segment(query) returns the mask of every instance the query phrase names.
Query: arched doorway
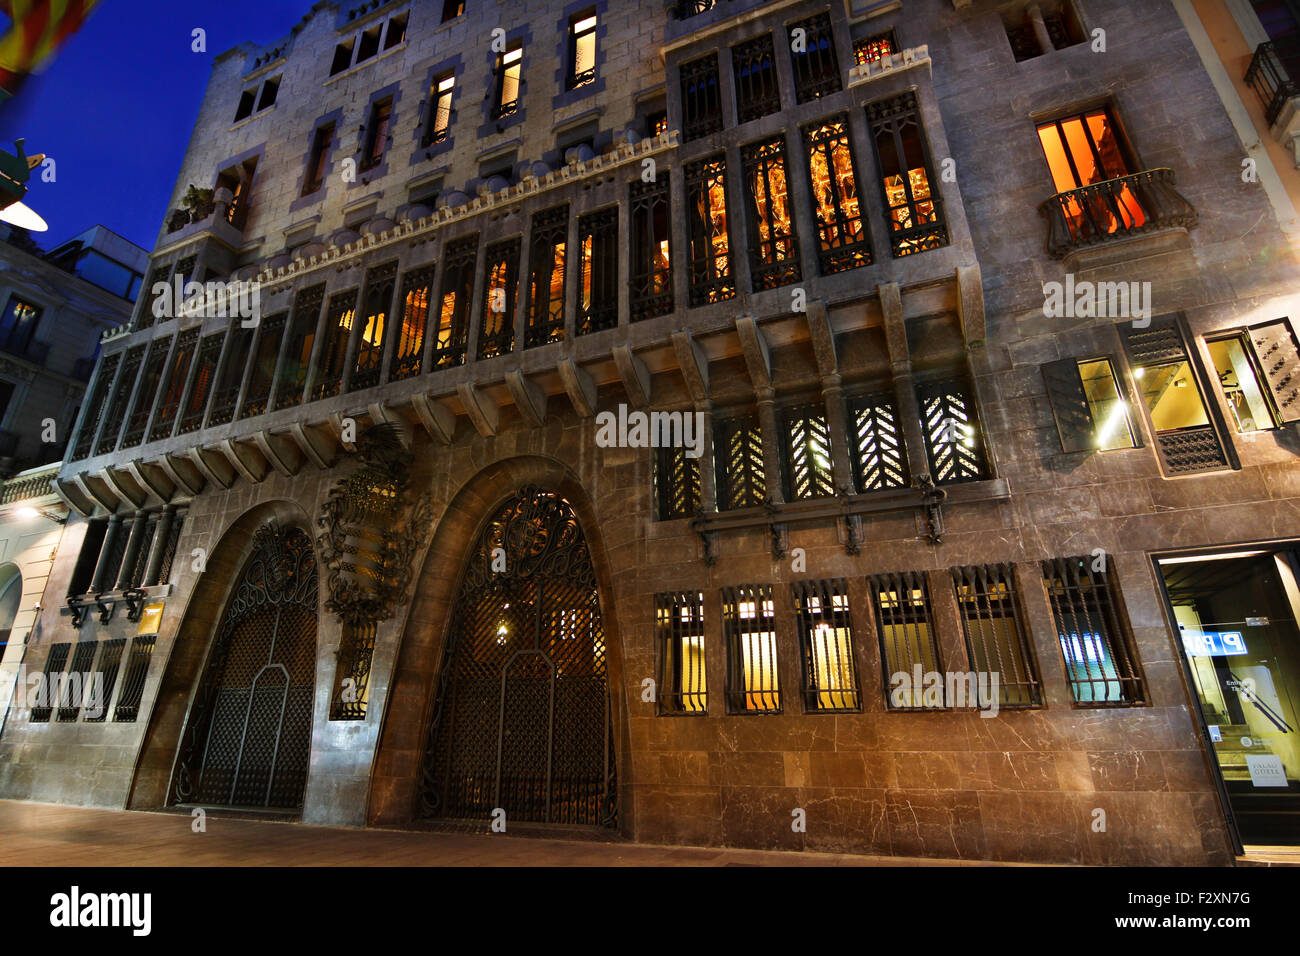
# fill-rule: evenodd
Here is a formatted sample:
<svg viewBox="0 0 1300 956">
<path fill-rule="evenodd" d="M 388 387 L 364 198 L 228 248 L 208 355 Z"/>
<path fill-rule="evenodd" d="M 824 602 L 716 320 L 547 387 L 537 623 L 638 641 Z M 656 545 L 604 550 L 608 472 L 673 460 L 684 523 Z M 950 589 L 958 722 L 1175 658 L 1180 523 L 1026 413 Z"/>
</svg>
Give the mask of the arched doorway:
<svg viewBox="0 0 1300 956">
<path fill-rule="evenodd" d="M 288 810 L 302 807 L 309 761 L 316 662 L 317 596 L 317 566 L 311 540 L 303 530 L 269 521 L 256 532 L 253 552 L 245 563 L 219 625 L 181 743 L 173 779 L 170 803 Z"/>
<path fill-rule="evenodd" d="M 509 497 L 494 513 L 470 554 L 451 617 L 422 773 L 421 804 L 425 816 L 456 819 L 486 819 L 499 807 L 510 821 L 615 826 L 617 817 L 614 747 L 607 675 L 607 651 L 595 575 L 587 543 L 571 505 L 557 494 L 529 485 Z"/>
</svg>

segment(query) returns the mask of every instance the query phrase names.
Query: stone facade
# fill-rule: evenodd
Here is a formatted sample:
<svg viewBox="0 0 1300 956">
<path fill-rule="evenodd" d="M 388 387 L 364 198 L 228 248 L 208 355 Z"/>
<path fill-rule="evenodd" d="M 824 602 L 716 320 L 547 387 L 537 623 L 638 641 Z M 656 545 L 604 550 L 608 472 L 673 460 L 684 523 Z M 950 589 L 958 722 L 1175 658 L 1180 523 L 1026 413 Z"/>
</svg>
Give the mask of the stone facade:
<svg viewBox="0 0 1300 956">
<path fill-rule="evenodd" d="M 443 23 L 444 3 L 317 4 L 282 43 L 219 56 L 176 187 L 215 186 L 214 208 L 163 226 L 153 266 L 195 258 L 185 274 L 260 281 L 263 318 L 290 312 L 303 290 L 324 283 L 302 403 L 239 417 L 182 431 L 121 372 L 130 350 L 194 327 L 221 344 L 210 373 L 257 350 L 218 316 L 152 321 L 144 294 L 132 328 L 106 340 L 98 369 L 127 395 L 128 421 L 82 416 L 87 447 L 72 450 L 56 484 L 74 512 L 46 589 L 40 662 L 54 641 L 130 639 L 138 632 L 120 576 L 100 578 L 93 609 L 66 604 L 89 523 L 117 515 L 118 530 L 179 521 L 176 540 L 154 532 L 147 564 L 169 574 L 133 584 L 163 608 L 134 720 L 32 722 L 16 710 L 0 740 L 0 795 L 98 806 L 152 808 L 170 802 L 181 739 L 218 624 L 263 523 L 312 532 L 335 482 L 355 469 L 357 434 L 389 422 L 410 456 L 412 494 L 433 507 L 406 600 L 376 627 L 364 720 L 330 720 L 343 631 L 321 571 L 310 760 L 301 818 L 344 825 L 408 824 L 417 819 L 421 769 L 461 568 L 491 513 L 517 488 L 539 485 L 571 503 L 593 558 L 607 648 L 620 833 L 637 840 L 1006 860 L 1167 864 L 1230 864 L 1235 850 L 1151 557 L 1151 552 L 1300 537 L 1294 424 L 1242 436 L 1215 381 L 1199 374 L 1222 467 L 1175 477 L 1139 401 L 1130 403 L 1136 448 L 1064 453 L 1042 367 L 1059 359 L 1110 356 L 1127 396 L 1137 393 L 1122 341 L 1132 318 L 1047 318 L 1044 282 L 1150 282 L 1153 316 L 1180 315 L 1195 366 L 1211 369 L 1205 336 L 1294 313 L 1296 265 L 1263 189 L 1240 178 L 1242 145 L 1172 5 L 1083 0 L 1073 5 L 1083 40 L 1017 63 L 1007 37 L 1026 4 L 914 0 L 898 3 L 721 2 L 683 19 L 657 4 L 475 4 Z M 984 716 L 973 708 L 892 711 L 868 575 L 923 573 L 943 670 L 973 670 L 949 568 L 1012 564 L 1025 631 L 1041 682 L 1041 706 Z M 397 277 L 432 264 L 431 294 L 444 288 L 448 244 L 472 234 L 479 243 L 465 363 L 395 381 L 390 335 L 378 386 L 351 389 L 361 322 L 353 322 L 339 388 L 309 399 L 330 374 L 325 337 L 335 295 L 368 286 L 367 272 L 395 260 Z M 1043 203 L 1056 193 L 1035 124 L 1105 104 L 1120 120 L 1137 170 L 1171 169 L 1185 214 L 1158 219 L 1132 236 L 1048 254 Z M 746 412 L 759 419 L 767 503 L 718 511 L 718 479 L 706 450 L 696 515 L 659 521 L 652 449 L 601 446 L 596 413 L 621 406 L 702 413 L 709 424 Z M 1103 554 L 1118 605 L 1145 687 L 1134 706 L 1077 706 L 1070 689 L 1041 561 Z M 562 340 L 525 349 L 533 215 L 568 204 L 567 250 L 579 251 L 581 216 L 611 206 L 619 210 L 617 325 L 579 336 L 579 283 L 566 283 Z M 845 401 L 869 393 L 892 397 L 909 475 L 936 472 L 917 388 L 965 380 L 987 464 L 966 482 L 859 491 Z M 905 103 L 923 131 L 930 184 L 943 204 L 939 247 L 893 256 L 870 106 Z M 825 275 L 803 126 L 844 115 L 872 263 Z M 819 714 L 802 663 L 790 584 L 844 578 L 860 708 Z M 729 714 L 722 587 L 771 585 L 783 707 L 775 714 Z M 735 297 L 692 307 L 685 168 L 720 155 L 725 161 Z M 661 674 L 655 598 L 667 592 L 702 592 L 707 713 L 666 714 L 643 692 Z M 799 278 L 766 289 L 752 247 L 750 145 L 783 136 Z M 638 320 L 636 187 L 650 169 L 668 180 L 672 309 Z M 792 463 L 777 432 L 792 402 L 821 403 L 829 440 L 831 494 L 784 499 Z M 483 265 L 487 244 L 521 236 L 514 352 L 477 359 L 489 295 Z M 741 122 L 731 47 L 773 36 L 776 109 Z M 681 67 L 717 53 L 717 128 L 686 136 Z M 786 46 L 825 13 L 838 75 L 814 94 Z M 593 8 L 599 20 L 595 83 L 566 91 L 566 25 Z M 495 28 L 524 47 L 520 109 L 492 119 Z M 430 82 L 451 69 L 457 80 L 448 140 L 426 148 Z M 397 20 L 405 37 L 330 77 L 335 49 Z M 371 150 L 374 116 L 391 101 L 390 142 L 379 163 L 348 181 L 345 161 Z M 322 188 L 303 195 L 316 128 L 333 121 L 337 130 Z M 275 105 L 231 124 L 243 94 L 279 77 Z M 892 30 L 895 56 L 857 67 L 854 42 Z M 234 195 L 218 175 L 245 168 L 240 229 L 223 217 Z M 282 383 L 288 345 L 272 352 Z M 235 405 L 250 398 L 251 361 Z M 667 131 L 647 127 L 665 109 Z"/>
</svg>

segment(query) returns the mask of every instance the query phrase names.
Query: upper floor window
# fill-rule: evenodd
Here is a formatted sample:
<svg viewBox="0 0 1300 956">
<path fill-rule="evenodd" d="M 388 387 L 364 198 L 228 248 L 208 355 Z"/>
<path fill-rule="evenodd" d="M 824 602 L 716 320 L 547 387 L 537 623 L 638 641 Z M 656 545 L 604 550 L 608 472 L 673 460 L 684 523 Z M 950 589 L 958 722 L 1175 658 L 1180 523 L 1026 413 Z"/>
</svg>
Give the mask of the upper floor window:
<svg viewBox="0 0 1300 956">
<path fill-rule="evenodd" d="M 839 91 L 842 87 L 837 58 L 835 52 L 829 14 L 823 13 L 791 25 L 788 36 L 795 79 L 796 102 L 803 103 Z"/>
<path fill-rule="evenodd" d="M 1036 57 L 1053 49 L 1061 49 L 1084 42 L 1085 36 L 1069 0 L 1047 0 L 1047 2 L 1036 3 L 1025 9 L 1013 11 L 1004 20 L 1004 26 L 1016 61 L 1019 62 Z"/>
<path fill-rule="evenodd" d="M 579 262 L 579 290 L 576 332 L 580 335 L 616 327 L 618 320 L 618 208 L 614 206 L 580 217 L 578 222 Z"/>
<path fill-rule="evenodd" d="M 320 400 L 340 393 L 345 366 L 345 359 L 356 318 L 357 288 L 330 295 L 324 326 L 322 330 L 323 339 L 316 363 L 316 378 L 311 391 L 311 399 Z"/>
<path fill-rule="evenodd" d="M 408 272 L 402 276 L 401 297 L 401 317 L 396 332 L 395 349 L 389 375 L 390 380 L 397 381 L 420 373 L 423 362 L 423 352 L 433 284 L 434 268 L 431 264 Z"/>
<path fill-rule="evenodd" d="M 661 171 L 656 180 L 648 183 L 638 181 L 631 184 L 631 259 L 632 263 L 631 302 L 632 319 L 637 320 L 667 314 L 673 310 L 673 299 L 669 237 L 669 187 L 668 174 Z"/>
<path fill-rule="evenodd" d="M 820 581 L 801 581 L 790 584 L 797 620 L 796 624 L 801 653 L 802 688 L 805 712 L 858 711 L 860 704 L 846 581 L 842 578 Z"/>
<path fill-rule="evenodd" d="M 712 53 L 706 56 L 682 65 L 680 69 L 681 98 L 683 115 L 682 122 L 682 135 L 685 140 L 690 140 L 721 130 L 723 126 L 719 89 L 717 55 Z"/>
<path fill-rule="evenodd" d="M 466 5 L 465 0 L 444 0 L 441 17 L 441 22 L 445 23 L 458 17 L 465 13 Z"/>
<path fill-rule="evenodd" d="M 392 119 L 393 102 L 391 96 L 376 103 L 371 108 L 370 121 L 367 125 L 366 141 L 361 169 L 369 169 L 378 166 L 383 160 L 390 137 L 390 130 Z"/>
<path fill-rule="evenodd" d="M 516 40 L 503 52 L 499 55 L 496 70 L 496 88 L 495 103 L 492 113 L 493 118 L 499 119 L 513 114 L 518 111 L 522 77 L 522 40 Z"/>
<path fill-rule="evenodd" d="M 443 142 L 448 138 L 452 112 L 452 102 L 455 84 L 454 74 L 450 71 L 434 78 L 430 88 L 429 101 L 429 109 L 422 143 L 425 147 Z"/>
<path fill-rule="evenodd" d="M 405 40 L 407 23 L 409 14 L 404 12 L 381 23 L 376 23 L 361 33 L 359 37 L 353 37 L 337 45 L 330 71 L 331 76 L 337 75 L 352 66 L 361 64 L 377 55 L 381 49 L 386 51 L 398 45 Z"/>
<path fill-rule="evenodd" d="M 654 482 L 658 519 L 665 520 L 694 517 L 700 507 L 701 499 L 701 484 L 700 459 L 689 457 L 685 445 L 664 445 L 655 450 Z"/>
<path fill-rule="evenodd" d="M 940 687 L 927 692 L 920 682 L 895 682 L 893 676 L 899 674 L 912 674 L 917 667 L 924 673 L 940 671 L 941 665 L 928 584 L 925 573 L 913 571 L 870 575 L 868 582 L 886 679 L 891 686 L 887 699 L 888 709 L 914 709 L 949 706 L 952 702 L 945 699 L 945 687 Z"/>
<path fill-rule="evenodd" d="M 1111 450 L 1134 447 L 1135 443 L 1126 402 L 1120 390 L 1111 360 L 1105 357 L 1084 360 L 1063 359 L 1043 365 L 1043 375 L 1063 449 L 1067 453 L 1097 450 Z"/>
<path fill-rule="evenodd" d="M 932 479 L 937 484 L 982 480 L 989 476 L 972 390 L 964 380 L 956 379 L 929 383 L 917 389 L 927 456 Z"/>
<path fill-rule="evenodd" d="M 249 197 L 257 160 L 253 158 L 223 171 L 217 176 L 216 189 L 228 189 L 233 197 L 226 213 L 226 220 L 237 229 L 242 230 L 247 219 L 249 204 Z M 188 271 L 185 276 L 189 278 Z"/>
<path fill-rule="evenodd" d="M 43 313 L 41 307 L 11 295 L 0 321 L 0 348 L 12 354 L 26 355 L 31 348 L 34 335 Z"/>
<path fill-rule="evenodd" d="M 260 85 L 260 97 L 258 85 L 242 93 L 234 121 L 238 122 L 249 117 L 255 112 L 260 112 L 273 106 L 276 101 L 281 80 L 280 75 L 266 80 Z"/>
<path fill-rule="evenodd" d="M 361 301 L 362 305 L 361 322 L 354 365 L 350 385 L 351 390 L 367 388 L 379 383 L 389 325 L 388 318 L 396 283 L 397 265 L 395 261 L 368 270 L 365 279 L 365 290 Z"/>
<path fill-rule="evenodd" d="M 835 496 L 831 450 L 831 439 L 824 405 L 820 403 L 809 403 L 785 408 L 783 416 L 783 429 L 785 488 L 787 500 Z"/>
<path fill-rule="evenodd" d="M 714 430 L 714 447 L 717 507 L 722 510 L 761 506 L 767 499 L 765 470 L 761 427 L 755 414 L 718 420 Z"/>
<path fill-rule="evenodd" d="M 1228 336 L 1212 339 L 1207 346 L 1235 424 L 1240 432 L 1269 429 L 1276 425 L 1300 420 L 1300 350 L 1289 319 L 1280 319 L 1237 331 Z"/>
<path fill-rule="evenodd" d="M 569 67 L 566 83 L 567 89 L 574 89 L 596 81 L 596 71 L 597 15 L 593 10 L 570 19 L 569 32 Z"/>
<path fill-rule="evenodd" d="M 735 78 L 738 120 L 744 123 L 780 110 L 780 97 L 774 61 L 775 56 L 772 35 L 766 34 L 732 48 L 733 73 Z"/>
<path fill-rule="evenodd" d="M 313 194 L 323 185 L 328 163 L 329 154 L 335 131 L 335 125 L 331 123 L 317 129 L 313 136 L 307 171 L 302 191 L 302 196 Z"/>
<path fill-rule="evenodd" d="M 840 116 L 803 129 L 804 144 L 808 152 L 810 182 L 818 228 L 818 251 L 820 267 L 824 275 L 870 264 L 872 260 L 869 243 L 860 211 L 858 191 L 849 139 L 847 117 Z"/>
<path fill-rule="evenodd" d="M 201 425 L 217 369 L 217 365 L 225 337 L 224 333 L 219 332 L 209 334 L 202 339 L 197 355 L 197 366 L 189 392 L 184 401 L 181 417 L 177 425 L 177 434 L 183 434 L 197 429 Z"/>
<path fill-rule="evenodd" d="M 848 402 L 849 441 L 855 482 L 858 492 L 869 492 L 892 488 L 901 488 L 907 486 L 907 467 L 903 444 L 903 437 L 892 396 L 876 394 L 857 397 Z"/>
<path fill-rule="evenodd" d="M 782 710 L 775 622 L 775 604 L 771 584 L 721 588 L 724 635 L 727 660 L 726 689 L 729 713 L 778 713 Z"/>
<path fill-rule="evenodd" d="M 1109 108 L 1103 107 L 1037 125 L 1037 132 L 1058 195 L 1131 175 L 1135 168 L 1114 116 Z M 1070 225 L 1072 234 L 1103 235 L 1141 227 L 1148 218 L 1137 196 L 1126 182 L 1110 187 L 1063 198 L 1063 212 Z"/>
<path fill-rule="evenodd" d="M 487 273 L 484 291 L 485 299 L 478 348 L 478 358 L 488 358 L 506 354 L 512 350 L 514 339 L 514 319 L 518 280 L 518 264 L 521 242 L 516 238 L 489 245 L 486 250 Z"/>
<path fill-rule="evenodd" d="M 1001 707 L 1027 708 L 1042 706 L 1042 691 L 1034 656 L 1029 643 L 1027 629 L 1021 615 L 1013 568 L 1008 564 L 951 568 L 970 665 L 977 675 L 999 673 L 998 700 Z"/>
<path fill-rule="evenodd" d="M 666 110 L 658 110 L 647 115 L 646 120 L 646 127 L 647 135 L 651 137 L 657 136 L 668 131 L 668 122 Z"/>
<path fill-rule="evenodd" d="M 869 104 L 867 112 L 891 233 L 890 237 L 892 254 L 897 257 L 938 248 L 948 243 L 941 202 L 932 191 L 933 173 L 915 91 L 909 91 L 891 99 Z"/>
<path fill-rule="evenodd" d="M 464 364 L 470 311 L 470 299 L 472 295 L 477 257 L 478 235 L 474 234 L 448 243 L 444 251 L 444 268 L 440 295 L 438 325 L 431 355 L 431 369 Z"/>
<path fill-rule="evenodd" d="M 725 183 L 725 157 L 719 156 L 688 165 L 685 169 L 690 267 L 689 295 L 692 306 L 722 301 L 735 295 L 735 285 L 732 277 Z"/>
<path fill-rule="evenodd" d="M 569 206 L 561 206 L 537 214 L 533 217 L 530 257 L 529 299 L 525 343 L 526 348 L 561 340 L 564 334 L 565 284 L 567 240 L 569 223 Z"/>
<path fill-rule="evenodd" d="M 785 145 L 781 136 L 771 140 L 744 146 L 741 150 L 745 192 L 749 215 L 751 275 L 754 291 L 762 291 L 801 280 L 801 270 L 798 257 L 798 243 L 789 199 Z"/>
<path fill-rule="evenodd" d="M 683 20 L 706 12 L 715 6 L 716 0 L 673 0 L 670 7 L 672 14 L 676 19 Z"/>
<path fill-rule="evenodd" d="M 877 62 L 897 52 L 897 43 L 894 32 L 892 30 L 862 38 L 854 42 L 854 54 L 855 62 L 859 65 Z"/>
</svg>

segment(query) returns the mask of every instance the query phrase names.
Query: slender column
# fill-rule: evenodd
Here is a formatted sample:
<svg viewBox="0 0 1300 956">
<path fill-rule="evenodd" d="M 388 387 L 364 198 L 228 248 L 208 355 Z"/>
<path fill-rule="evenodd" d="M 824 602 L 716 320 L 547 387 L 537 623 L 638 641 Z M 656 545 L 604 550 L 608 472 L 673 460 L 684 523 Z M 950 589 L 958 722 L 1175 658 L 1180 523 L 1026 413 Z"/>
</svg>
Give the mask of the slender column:
<svg viewBox="0 0 1300 956">
<path fill-rule="evenodd" d="M 117 536 L 121 531 L 121 516 L 115 514 L 110 516 L 103 542 L 92 580 L 91 591 L 97 593 L 108 590 L 113 582 L 105 580 L 109 572 L 108 561 L 114 547 Z"/>
<path fill-rule="evenodd" d="M 832 467 L 836 493 L 846 490 L 850 492 L 855 490 L 851 465 L 851 452 L 847 437 L 846 415 L 841 376 L 837 373 L 823 377 L 822 392 L 831 444 Z"/>
<path fill-rule="evenodd" d="M 131 524 L 127 546 L 122 563 L 117 576 L 116 589 L 124 590 L 140 583 L 130 579 L 141 548 L 149 514 L 143 510 L 137 510 Z"/>
<path fill-rule="evenodd" d="M 1030 5 L 1027 11 L 1033 29 L 1041 51 L 1045 53 L 1051 52 L 1054 48 L 1039 4 L 1035 3 Z"/>
<path fill-rule="evenodd" d="M 163 558 L 174 520 L 176 511 L 175 506 L 168 506 L 163 512 L 159 520 L 148 561 L 145 577 L 142 585 L 150 586 L 157 584 Z"/>
<path fill-rule="evenodd" d="M 757 394 L 757 412 L 762 435 L 764 470 L 768 499 L 775 504 L 783 503 L 785 499 L 781 480 L 780 445 L 775 399 L 775 390 L 769 387 L 760 389 Z"/>
<path fill-rule="evenodd" d="M 706 400 L 696 402 L 695 409 L 701 429 L 700 442 L 702 452 L 699 460 L 700 478 L 700 508 L 707 512 L 717 510 L 716 497 L 716 479 L 714 467 L 713 444 L 713 416 L 712 403 Z"/>
</svg>

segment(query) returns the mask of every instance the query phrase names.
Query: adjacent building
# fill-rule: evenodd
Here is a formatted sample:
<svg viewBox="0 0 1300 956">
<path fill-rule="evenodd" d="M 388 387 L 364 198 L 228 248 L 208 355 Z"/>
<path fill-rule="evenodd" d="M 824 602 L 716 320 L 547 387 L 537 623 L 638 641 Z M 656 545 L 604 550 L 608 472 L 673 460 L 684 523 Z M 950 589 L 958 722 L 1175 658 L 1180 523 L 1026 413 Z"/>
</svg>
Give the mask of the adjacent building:
<svg viewBox="0 0 1300 956">
<path fill-rule="evenodd" d="M 1258 847 L 1296 844 L 1300 449 L 1294 229 L 1276 188 L 1285 171 L 1244 132 L 1193 3 L 812 0 L 489 4 L 468 0 L 315 4 L 281 42 L 219 55 L 131 323 L 107 338 L 55 488 L 71 510 L 27 661 L 38 686 L 100 688 L 95 695 L 16 700 L 0 741 L 0 795 L 116 808 L 238 807 L 334 824 L 604 827 L 641 841 L 1085 863 L 1226 864 Z"/>
</svg>

